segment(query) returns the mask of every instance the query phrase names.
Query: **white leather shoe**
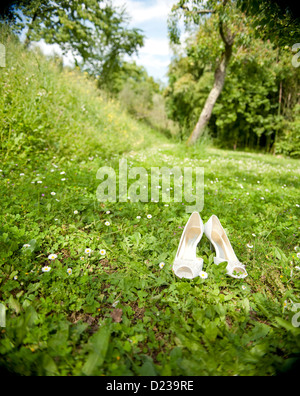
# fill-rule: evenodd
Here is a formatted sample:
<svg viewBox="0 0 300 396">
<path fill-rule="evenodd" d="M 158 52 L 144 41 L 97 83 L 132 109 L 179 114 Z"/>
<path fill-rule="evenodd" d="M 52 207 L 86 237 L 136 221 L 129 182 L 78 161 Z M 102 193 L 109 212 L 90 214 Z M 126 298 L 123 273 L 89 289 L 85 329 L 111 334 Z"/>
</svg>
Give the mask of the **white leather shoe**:
<svg viewBox="0 0 300 396">
<path fill-rule="evenodd" d="M 214 248 L 216 252 L 216 257 L 214 257 L 214 263 L 218 265 L 223 262 L 227 262 L 228 264 L 226 268 L 228 275 L 234 278 L 244 278 L 248 276 L 247 272 L 244 265 L 239 261 L 223 228 L 217 216 L 213 215 L 204 226 L 204 230 L 205 234 L 210 241 Z"/>
<path fill-rule="evenodd" d="M 198 276 L 202 270 L 203 266 L 203 258 L 196 258 L 196 250 L 197 246 L 201 239 L 203 235 L 204 230 L 204 226 L 201 218 L 198 212 L 194 212 L 190 217 L 186 225 L 182 234 L 176 256 L 173 265 L 173 270 L 176 276 L 183 278 L 192 279 Z"/>
</svg>

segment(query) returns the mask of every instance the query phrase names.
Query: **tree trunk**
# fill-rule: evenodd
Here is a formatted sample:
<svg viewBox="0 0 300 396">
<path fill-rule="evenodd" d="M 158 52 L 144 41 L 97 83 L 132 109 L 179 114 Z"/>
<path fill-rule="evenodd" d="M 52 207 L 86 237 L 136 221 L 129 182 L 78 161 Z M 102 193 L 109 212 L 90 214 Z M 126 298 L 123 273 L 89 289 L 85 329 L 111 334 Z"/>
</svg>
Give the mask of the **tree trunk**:
<svg viewBox="0 0 300 396">
<path fill-rule="evenodd" d="M 220 34 L 225 45 L 225 49 L 223 53 L 220 61 L 215 72 L 215 79 L 213 87 L 207 99 L 198 121 L 194 129 L 187 142 L 187 145 L 193 145 L 197 140 L 203 134 L 204 130 L 210 119 L 215 104 L 224 87 L 225 80 L 227 67 L 229 62 L 232 55 L 232 50 L 234 39 L 234 35 L 231 35 L 230 31 L 227 28 L 227 36 L 224 32 L 222 23 L 220 23 Z"/>
</svg>

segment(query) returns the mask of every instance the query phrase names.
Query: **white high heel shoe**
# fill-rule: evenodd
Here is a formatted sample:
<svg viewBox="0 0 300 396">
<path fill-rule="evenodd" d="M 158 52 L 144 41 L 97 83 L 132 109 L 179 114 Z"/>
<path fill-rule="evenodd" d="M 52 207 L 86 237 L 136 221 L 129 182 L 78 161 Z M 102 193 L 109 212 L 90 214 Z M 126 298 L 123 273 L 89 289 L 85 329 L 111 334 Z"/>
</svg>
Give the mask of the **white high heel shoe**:
<svg viewBox="0 0 300 396">
<path fill-rule="evenodd" d="M 214 263 L 218 265 L 223 262 L 227 262 L 228 264 L 226 268 L 228 275 L 234 278 L 244 278 L 248 276 L 247 272 L 244 265 L 239 261 L 223 228 L 217 216 L 213 215 L 204 226 L 204 231 L 207 237 L 210 241 L 214 247 L 216 252 L 216 257 L 214 257 Z"/>
<path fill-rule="evenodd" d="M 203 235 L 204 230 L 204 226 L 201 218 L 198 212 L 194 212 L 190 217 L 186 225 L 182 234 L 176 256 L 173 265 L 173 270 L 176 276 L 183 278 L 192 279 L 198 276 L 202 270 L 203 266 L 203 258 L 196 258 L 196 250 L 197 246 L 201 239 Z"/>
</svg>

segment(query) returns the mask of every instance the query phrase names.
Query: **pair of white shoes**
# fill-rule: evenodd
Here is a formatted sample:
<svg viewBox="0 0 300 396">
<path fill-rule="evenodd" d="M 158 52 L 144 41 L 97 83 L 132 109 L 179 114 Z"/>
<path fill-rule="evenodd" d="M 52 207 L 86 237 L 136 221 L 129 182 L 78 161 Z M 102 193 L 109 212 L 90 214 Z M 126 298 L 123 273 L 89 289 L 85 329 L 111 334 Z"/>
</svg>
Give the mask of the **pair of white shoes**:
<svg viewBox="0 0 300 396">
<path fill-rule="evenodd" d="M 244 265 L 239 261 L 223 228 L 217 216 L 213 215 L 204 226 L 204 224 L 198 212 L 194 212 L 190 217 L 183 231 L 173 266 L 173 270 L 176 276 L 183 278 L 192 279 L 200 275 L 203 267 L 203 259 L 196 257 L 196 248 L 204 233 L 210 241 L 215 250 L 216 254 L 214 258 L 214 263 L 218 265 L 223 262 L 227 262 L 227 274 L 234 278 L 244 278 L 248 275 Z"/>
</svg>

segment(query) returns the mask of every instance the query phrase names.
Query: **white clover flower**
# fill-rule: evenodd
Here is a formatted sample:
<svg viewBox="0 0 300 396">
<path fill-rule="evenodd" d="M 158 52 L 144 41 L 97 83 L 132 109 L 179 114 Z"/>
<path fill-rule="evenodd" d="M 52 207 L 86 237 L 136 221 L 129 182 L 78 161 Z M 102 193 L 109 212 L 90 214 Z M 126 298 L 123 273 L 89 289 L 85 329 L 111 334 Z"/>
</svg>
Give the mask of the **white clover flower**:
<svg viewBox="0 0 300 396">
<path fill-rule="evenodd" d="M 110 226 L 110 222 L 106 221 L 105 224 L 106 226 Z"/>
<path fill-rule="evenodd" d="M 149 214 L 147 216 L 148 219 L 151 219 L 153 217 L 151 216 L 153 215 Z"/>
<path fill-rule="evenodd" d="M 72 274 L 72 270 L 73 269 L 69 268 L 68 267 L 67 272 L 70 276 Z"/>
<path fill-rule="evenodd" d="M 201 271 L 199 275 L 201 277 L 199 278 L 206 279 L 207 279 L 208 275 L 206 272 L 202 271 Z"/>
<path fill-rule="evenodd" d="M 104 256 L 106 254 L 106 250 L 105 249 L 101 249 L 100 252 L 100 254 Z"/>
<path fill-rule="evenodd" d="M 57 257 L 57 255 L 55 254 L 50 254 L 48 257 L 49 260 L 55 260 Z"/>
<path fill-rule="evenodd" d="M 160 268 L 163 269 L 165 265 L 164 261 L 163 263 L 162 261 L 159 265 Z"/>
<path fill-rule="evenodd" d="M 253 245 L 247 244 L 247 247 L 250 249 L 254 248 L 253 247 Z"/>
<path fill-rule="evenodd" d="M 85 249 L 85 251 L 86 254 L 91 254 L 92 252 L 93 251 L 89 248 Z"/>
<path fill-rule="evenodd" d="M 51 268 L 52 267 L 46 266 L 42 268 L 42 272 L 50 272 Z"/>
</svg>

